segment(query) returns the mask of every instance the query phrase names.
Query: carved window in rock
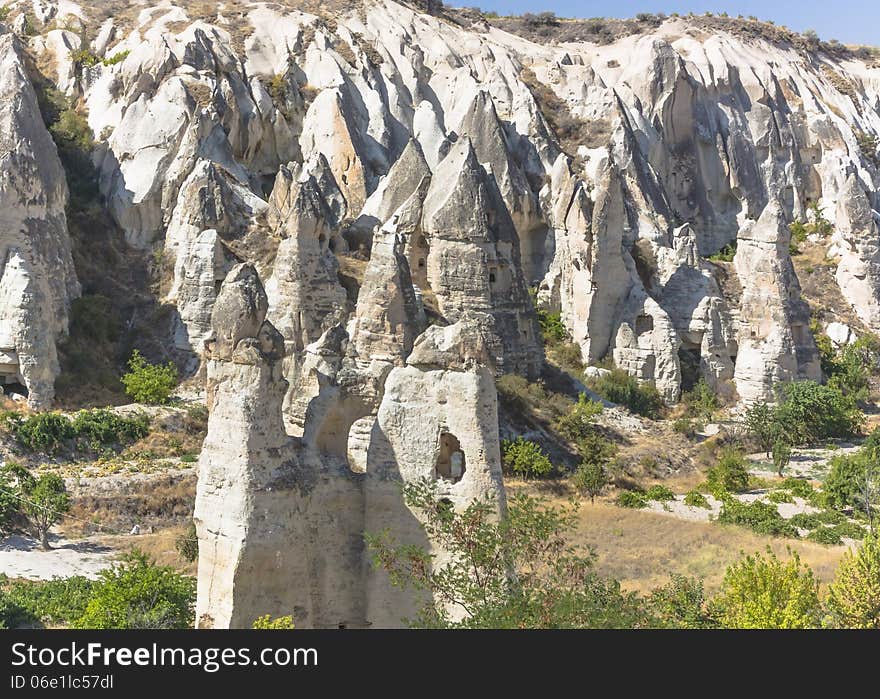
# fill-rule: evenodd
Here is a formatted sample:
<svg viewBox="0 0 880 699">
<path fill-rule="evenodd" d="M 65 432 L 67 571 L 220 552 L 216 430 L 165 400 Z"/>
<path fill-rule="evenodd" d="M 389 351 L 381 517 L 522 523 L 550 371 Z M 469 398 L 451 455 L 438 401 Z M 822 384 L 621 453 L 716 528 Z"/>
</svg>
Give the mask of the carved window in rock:
<svg viewBox="0 0 880 699">
<path fill-rule="evenodd" d="M 791 326 L 792 334 L 793 339 L 796 345 L 801 345 L 805 344 L 806 340 L 806 335 L 804 326 L 800 324 L 795 324 Z"/>
<path fill-rule="evenodd" d="M 637 337 L 647 332 L 652 332 L 654 325 L 653 318 L 649 315 L 643 314 L 638 316 L 637 317 L 635 323 L 635 331 Z"/>
<path fill-rule="evenodd" d="M 439 450 L 435 467 L 435 477 L 441 479 L 455 483 L 461 480 L 466 470 L 465 457 L 457 437 L 450 433 L 441 433 L 440 438 Z"/>
</svg>

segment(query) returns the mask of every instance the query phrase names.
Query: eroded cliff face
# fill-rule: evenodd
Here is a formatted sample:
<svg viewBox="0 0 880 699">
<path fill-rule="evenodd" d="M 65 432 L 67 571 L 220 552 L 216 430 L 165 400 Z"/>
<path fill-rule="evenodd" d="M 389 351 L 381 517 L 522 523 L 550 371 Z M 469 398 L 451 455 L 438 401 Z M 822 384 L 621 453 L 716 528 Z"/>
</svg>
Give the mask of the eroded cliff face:
<svg viewBox="0 0 880 699">
<path fill-rule="evenodd" d="M 4 269 L 0 289 L 0 365 L 18 373 L 38 406 L 51 399 L 56 337 L 64 331 L 67 303 L 77 292 L 64 224 L 65 180 L 19 60 L 25 43 L 53 82 L 88 116 L 103 203 L 118 224 L 133 255 L 163 259 L 168 271 L 158 296 L 175 313 L 168 342 L 188 374 L 204 366 L 212 418 L 200 468 L 197 514 L 200 543 L 199 625 L 244 626 L 261 614 L 293 613 L 300 626 L 396 624 L 408 606 L 365 562 L 361 534 L 388 526 L 419 542 L 418 519 L 402 504 L 395 483 L 423 476 L 438 480 L 456 506 L 486 496 L 503 508 L 494 377 L 500 371 L 538 378 L 544 358 L 535 302 L 558 312 L 587 365 L 609 359 L 674 402 L 698 377 L 743 404 L 771 398 L 777 382 L 821 377 L 808 308 L 791 258 L 789 225 L 821 209 L 834 234 L 809 241 L 834 261 L 840 294 L 865 329 L 880 332 L 880 175 L 876 139 L 880 132 L 880 69 L 844 50 L 831 52 L 671 19 L 602 45 L 586 41 L 533 43 L 463 11 L 437 18 L 390 0 L 373 0 L 311 14 L 290 3 L 133 7 L 113 18 L 74 3 L 39 2 L 38 20 L 61 26 L 24 38 L 22 14 L 32 3 L 16 0 L 0 44 L 4 170 L 0 186 Z"/>
<path fill-rule="evenodd" d="M 0 386 L 27 395 L 32 408 L 51 407 L 58 366 L 56 342 L 67 330 L 69 302 L 81 291 L 74 271 L 65 214 L 68 192 L 65 178 L 55 145 L 45 127 L 24 64 L 24 47 L 14 35 L 2 35 L 0 39 Z"/>
<path fill-rule="evenodd" d="M 218 285 L 235 262 L 252 261 L 266 281 L 271 317 L 286 340 L 285 373 L 295 387 L 309 348 L 333 324 L 345 325 L 357 316 L 357 289 L 377 231 L 392 229 L 401 240 L 416 300 L 428 317 L 448 324 L 467 311 L 490 313 L 502 343 L 501 369 L 535 376 L 541 371 L 541 343 L 528 287 L 536 288 L 538 301 L 558 310 L 587 363 L 608 357 L 637 377 L 655 382 L 666 400 L 674 403 L 695 368 L 710 383 L 750 401 L 769 394 L 779 377 L 816 376 L 814 348 L 787 250 L 788 225 L 817 203 L 836 230 L 827 244 L 842 294 L 868 329 L 877 329 L 876 212 L 878 170 L 864 138 L 880 131 L 877 69 L 847 53 L 836 55 L 705 29 L 675 19 L 607 44 L 534 44 L 467 15 L 435 18 L 394 2 L 371 0 L 356 8 L 313 15 L 290 8 L 242 5 L 234 14 L 201 15 L 184 7 L 151 8 L 129 19 L 105 20 L 87 50 L 105 62 L 72 66 L 64 47 L 81 49 L 81 34 L 56 30 L 32 42 L 34 52 L 53 52 L 56 84 L 85 105 L 98 143 L 95 156 L 107 205 L 135 248 L 163 248 L 175 272 L 165 299 L 178 309 L 174 345 L 198 365 Z M 707 257 L 734 243 L 742 248 L 736 263 L 714 263 Z M 742 296 L 722 292 L 720 278 L 732 278 Z M 752 279 L 737 279 L 754 262 L 761 270 Z"/>
</svg>

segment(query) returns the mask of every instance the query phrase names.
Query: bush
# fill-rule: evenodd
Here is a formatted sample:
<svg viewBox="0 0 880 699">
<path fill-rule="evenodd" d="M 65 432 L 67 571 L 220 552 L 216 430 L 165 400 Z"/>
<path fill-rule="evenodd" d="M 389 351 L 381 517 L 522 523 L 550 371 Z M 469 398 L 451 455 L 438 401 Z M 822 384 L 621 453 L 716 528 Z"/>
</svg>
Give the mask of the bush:
<svg viewBox="0 0 880 699">
<path fill-rule="evenodd" d="M 189 562 L 193 562 L 197 560 L 199 552 L 197 534 L 195 523 L 191 521 L 185 532 L 175 540 L 175 547 L 182 558 Z"/>
<path fill-rule="evenodd" d="M 646 507 L 648 503 L 648 501 L 644 493 L 642 493 L 635 491 L 622 491 L 617 497 L 616 501 L 619 506 L 634 509 L 640 509 Z"/>
<path fill-rule="evenodd" d="M 552 312 L 538 308 L 536 311 L 537 317 L 545 343 L 550 344 L 555 344 L 566 340 L 568 336 L 567 330 L 562 322 L 560 312 Z"/>
<path fill-rule="evenodd" d="M 177 371 L 172 361 L 165 365 L 149 364 L 138 350 L 134 351 L 128 363 L 131 372 L 125 374 L 122 378 L 126 393 L 137 402 L 149 404 L 166 404 L 177 384 L 178 378 Z"/>
<path fill-rule="evenodd" d="M 810 482 L 804 479 L 793 477 L 788 477 L 781 483 L 779 487 L 789 491 L 794 495 L 805 499 L 809 499 L 813 495 L 814 491 L 813 487 Z"/>
<path fill-rule="evenodd" d="M 106 66 L 111 66 L 119 63 L 123 61 L 129 54 L 131 50 L 124 50 L 119 52 L 118 52 L 109 57 L 102 60 L 102 64 Z"/>
<path fill-rule="evenodd" d="M 68 625 L 83 614 L 95 583 L 81 575 L 67 578 L 57 578 L 47 581 L 37 581 L 19 580 L 6 584 L 0 579 L 0 620 L 9 628 L 40 623 Z M 6 609 L 2 609 L 5 601 Z"/>
<path fill-rule="evenodd" d="M 665 502 L 675 499 L 675 493 L 666 486 L 657 484 L 649 487 L 645 494 L 646 500 L 653 501 Z"/>
<path fill-rule="evenodd" d="M 748 556 L 727 568 L 720 595 L 710 604 L 713 614 L 725 628 L 744 629 L 794 629 L 813 628 L 818 625 L 821 609 L 818 594 L 818 584 L 808 566 L 802 565 L 796 552 L 791 552 L 791 558 L 784 562 L 779 560 L 768 547 L 768 554 L 766 558 L 759 554 Z"/>
<path fill-rule="evenodd" d="M 717 464 L 707 471 L 707 481 L 712 492 L 720 491 L 739 492 L 746 490 L 749 484 L 749 476 L 742 453 L 733 447 L 726 447 L 721 450 Z"/>
<path fill-rule="evenodd" d="M 292 616 L 288 615 L 273 618 L 269 614 L 256 618 L 251 627 L 256 630 L 291 630 L 295 628 Z"/>
<path fill-rule="evenodd" d="M 140 414 L 133 417 L 126 417 L 108 409 L 93 409 L 80 411 L 74 415 L 73 424 L 77 437 L 85 439 L 91 446 L 102 445 L 129 444 L 148 435 L 150 421 L 148 415 Z"/>
<path fill-rule="evenodd" d="M 169 567 L 157 565 L 141 552 L 135 550 L 126 554 L 121 563 L 101 572 L 84 614 L 73 624 L 77 629 L 184 629 L 191 628 L 194 622 L 195 579 L 178 573 Z"/>
<path fill-rule="evenodd" d="M 648 625 L 653 628 L 698 629 L 711 628 L 715 625 L 708 615 L 705 606 L 705 599 L 702 581 L 674 574 L 670 583 L 652 591 L 646 602 L 648 613 L 651 618 Z"/>
<path fill-rule="evenodd" d="M 609 478 L 606 470 L 601 463 L 582 462 L 571 478 L 575 488 L 582 493 L 590 496 L 591 502 L 595 502 L 595 497 L 600 494 L 603 489 L 609 482 Z"/>
<path fill-rule="evenodd" d="M 794 503 L 793 495 L 789 492 L 784 490 L 776 490 L 769 493 L 767 497 L 768 501 L 775 504 L 784 503 Z"/>
<path fill-rule="evenodd" d="M 652 419 L 659 419 L 663 401 L 655 386 L 650 383 L 640 384 L 636 379 L 620 369 L 615 368 L 609 373 L 589 381 L 589 387 L 606 400 L 626 407 L 633 412 Z"/>
<path fill-rule="evenodd" d="M 697 491 L 689 491 L 684 498 L 684 503 L 689 506 L 694 507 L 699 507 L 705 509 L 710 509 L 710 505 L 706 497 L 701 493 Z"/>
<path fill-rule="evenodd" d="M 732 242 L 727 244 L 714 254 L 710 255 L 708 259 L 714 262 L 732 262 L 735 256 L 737 249 L 737 241 Z"/>
<path fill-rule="evenodd" d="M 758 533 L 774 536 L 798 537 L 797 531 L 793 525 L 779 514 L 775 505 L 757 501 L 747 504 L 739 501 L 731 497 L 725 499 L 718 517 L 718 522 L 740 525 L 748 528 Z"/>
<path fill-rule="evenodd" d="M 825 545 L 837 545 L 841 543 L 841 534 L 833 527 L 827 527 L 821 526 L 812 531 L 806 538 L 811 541 Z"/>
<path fill-rule="evenodd" d="M 689 416 L 696 418 L 705 422 L 711 422 L 719 406 L 717 397 L 712 389 L 702 377 L 693 388 L 682 395 L 682 400 Z"/>
<path fill-rule="evenodd" d="M 692 420 L 687 417 L 680 417 L 675 420 L 672 425 L 674 431 L 684 436 L 689 439 L 692 439 L 696 434 L 696 429 Z"/>
<path fill-rule="evenodd" d="M 49 453 L 57 453 L 64 444 L 76 436 L 76 431 L 71 421 L 65 416 L 56 412 L 47 412 L 33 415 L 23 418 L 19 417 L 13 423 L 13 433 L 18 443 L 24 448 L 30 451 Z"/>
<path fill-rule="evenodd" d="M 834 582 L 828 588 L 827 607 L 835 624 L 843 628 L 864 629 L 880 629 L 880 542 L 876 536 L 869 536 L 855 553 L 847 550 L 838 566 Z"/>
<path fill-rule="evenodd" d="M 502 444 L 502 461 L 508 471 L 524 478 L 541 477 L 549 475 L 553 470 L 553 466 L 548 457 L 544 454 L 539 445 L 534 442 L 517 437 L 516 441 L 504 440 Z"/>
<path fill-rule="evenodd" d="M 854 455 L 837 456 L 832 458 L 830 471 L 823 484 L 823 490 L 828 507 L 840 509 L 851 507 L 864 511 L 871 505 L 877 504 L 865 501 L 866 484 L 869 493 L 876 490 L 877 481 L 880 476 L 871 456 L 864 448 Z"/>
<path fill-rule="evenodd" d="M 603 404 L 588 398 L 586 394 L 580 393 L 577 402 L 568 413 L 556 421 L 556 430 L 566 438 L 575 442 L 589 436 L 593 431 L 592 420 L 603 411 Z"/>
<path fill-rule="evenodd" d="M 577 441 L 577 449 L 583 463 L 595 464 L 606 466 L 609 464 L 616 453 L 617 449 L 616 445 L 597 431 L 593 429 Z"/>
</svg>

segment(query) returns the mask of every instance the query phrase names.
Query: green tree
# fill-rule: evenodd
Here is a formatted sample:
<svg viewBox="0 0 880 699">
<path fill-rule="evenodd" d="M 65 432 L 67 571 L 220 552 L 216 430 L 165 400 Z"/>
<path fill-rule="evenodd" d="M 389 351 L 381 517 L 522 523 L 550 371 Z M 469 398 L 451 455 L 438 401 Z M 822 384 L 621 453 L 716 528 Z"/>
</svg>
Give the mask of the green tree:
<svg viewBox="0 0 880 699">
<path fill-rule="evenodd" d="M 510 497 L 506 514 L 499 514 L 490 502 L 479 499 L 460 511 L 438 500 L 436 485 L 428 481 L 406 484 L 403 492 L 406 503 L 420 514 L 428 539 L 446 554 L 440 559 L 426 546 L 400 544 L 388 532 L 366 535 L 375 565 L 388 573 L 393 584 L 425 592 L 426 601 L 417 618 L 409 621 L 411 626 L 431 628 L 625 628 L 638 625 L 644 616 L 637 596 L 622 592 L 617 582 L 601 580 L 593 571 L 593 552 L 573 546 L 570 535 L 576 523 L 576 506 L 554 507 L 520 492 Z"/>
<path fill-rule="evenodd" d="M 774 466 L 779 477 L 783 477 L 783 471 L 789 463 L 791 458 L 792 450 L 789 444 L 784 439 L 778 438 L 773 444 L 772 455 Z"/>
<path fill-rule="evenodd" d="M 757 441 L 761 449 L 769 459 L 778 430 L 778 426 L 772 408 L 765 402 L 752 404 L 745 413 L 745 426 L 750 436 Z"/>
<path fill-rule="evenodd" d="M 834 624 L 845 628 L 866 629 L 880 629 L 880 542 L 876 535 L 867 536 L 855 554 L 849 550 L 845 553 L 838 566 L 834 582 L 829 586 L 827 602 L 827 606 Z"/>
<path fill-rule="evenodd" d="M 608 474 L 604 466 L 600 463 L 586 462 L 581 463 L 573 475 L 572 480 L 574 487 L 580 492 L 589 496 L 592 504 L 610 480 Z"/>
<path fill-rule="evenodd" d="M 134 351 L 128 363 L 130 371 L 122 377 L 122 382 L 125 388 L 126 394 L 139 403 L 154 404 L 163 404 L 167 403 L 178 381 L 177 371 L 173 363 L 169 362 L 164 365 L 148 363 L 138 350 Z"/>
<path fill-rule="evenodd" d="M 295 628 L 292 616 L 288 615 L 274 618 L 267 614 L 259 617 L 255 619 L 252 625 L 252 629 L 265 630 L 291 630 Z"/>
<path fill-rule="evenodd" d="M 177 572 L 170 567 L 157 565 L 142 552 L 135 550 L 125 555 L 121 563 L 101 572 L 98 581 L 83 615 L 74 624 L 75 628 L 98 629 L 161 629 L 192 628 L 194 621 L 195 579 Z"/>
<path fill-rule="evenodd" d="M 502 444 L 502 461 L 508 471 L 527 479 L 534 477 L 540 477 L 548 475 L 553 471 L 553 466 L 548 457 L 544 454 L 539 445 L 534 442 L 518 437 L 515 441 L 504 440 Z"/>
<path fill-rule="evenodd" d="M 17 479 L 20 511 L 28 520 L 43 550 L 50 550 L 48 535 L 51 526 L 58 522 L 70 508 L 70 499 L 63 478 L 56 473 L 45 473 L 36 478 L 22 466 L 13 466 L 14 474 Z"/>
<path fill-rule="evenodd" d="M 812 381 L 798 381 L 782 385 L 779 390 L 781 401 L 775 412 L 775 416 L 784 436 L 791 445 L 820 442 L 829 438 L 852 436 L 860 430 L 862 417 L 852 396 L 844 396 L 840 390 L 832 386 L 822 385 Z"/>
<path fill-rule="evenodd" d="M 12 524 L 16 516 L 20 511 L 20 503 L 16 485 L 11 470 L 8 466 L 0 467 L 0 533 L 6 533 Z"/>
<path fill-rule="evenodd" d="M 818 596 L 818 584 L 808 566 L 802 564 L 796 552 L 791 551 L 789 561 L 780 561 L 768 547 L 766 557 L 758 553 L 746 557 L 728 568 L 724 577 L 720 594 L 711 603 L 711 613 L 724 628 L 743 629 L 801 629 L 817 627 L 820 619 L 821 607 Z"/>
<path fill-rule="evenodd" d="M 686 407 L 688 415 L 704 422 L 710 422 L 714 419 L 714 415 L 719 406 L 716 394 L 708 384 L 704 378 L 701 378 L 692 389 L 682 395 L 682 401 Z"/>
</svg>

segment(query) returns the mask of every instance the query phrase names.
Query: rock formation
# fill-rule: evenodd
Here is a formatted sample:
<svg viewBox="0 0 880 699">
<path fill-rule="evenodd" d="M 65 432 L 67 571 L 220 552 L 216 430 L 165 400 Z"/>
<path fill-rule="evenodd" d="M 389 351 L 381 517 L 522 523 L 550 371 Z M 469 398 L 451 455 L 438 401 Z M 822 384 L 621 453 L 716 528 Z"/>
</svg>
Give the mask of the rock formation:
<svg viewBox="0 0 880 699">
<path fill-rule="evenodd" d="M 405 541 L 426 543 L 416 515 L 404 505 L 398 483 L 428 478 L 438 480 L 440 493 L 458 507 L 486 497 L 503 508 L 494 370 L 500 349 L 491 316 L 467 313 L 453 326 L 431 328 L 415 340 L 388 336 L 386 345 L 408 353 L 406 364 L 399 360 L 383 380 L 376 417 L 372 421 L 363 469 L 353 469 L 344 452 L 345 430 L 332 433 L 338 444 L 321 437 L 327 430 L 355 423 L 357 401 L 350 401 L 351 382 L 337 381 L 330 401 L 323 395 L 321 409 L 308 412 L 308 420 L 318 422 L 317 439 L 289 437 L 285 431 L 282 410 L 287 384 L 283 376 L 284 339 L 267 319 L 268 300 L 253 265 L 234 266 L 225 279 L 212 313 L 213 336 L 207 343 L 207 384 L 210 415 L 208 433 L 200 458 L 195 517 L 200 542 L 197 617 L 199 627 L 248 627 L 260 614 L 293 614 L 299 627 L 398 626 L 418 601 L 409 593 L 393 588 L 383 574 L 372 569 L 362 535 L 390 528 Z"/>
<path fill-rule="evenodd" d="M 68 309 L 70 301 L 79 295 L 80 288 L 74 271 L 65 213 L 68 194 L 64 173 L 54 144 L 42 121 L 35 94 L 25 71 L 22 46 L 16 36 L 0 36 L 0 384 L 10 384 L 26 395 L 32 408 L 50 407 L 54 394 L 54 382 L 59 369 L 55 342 L 68 330 Z"/>
</svg>

